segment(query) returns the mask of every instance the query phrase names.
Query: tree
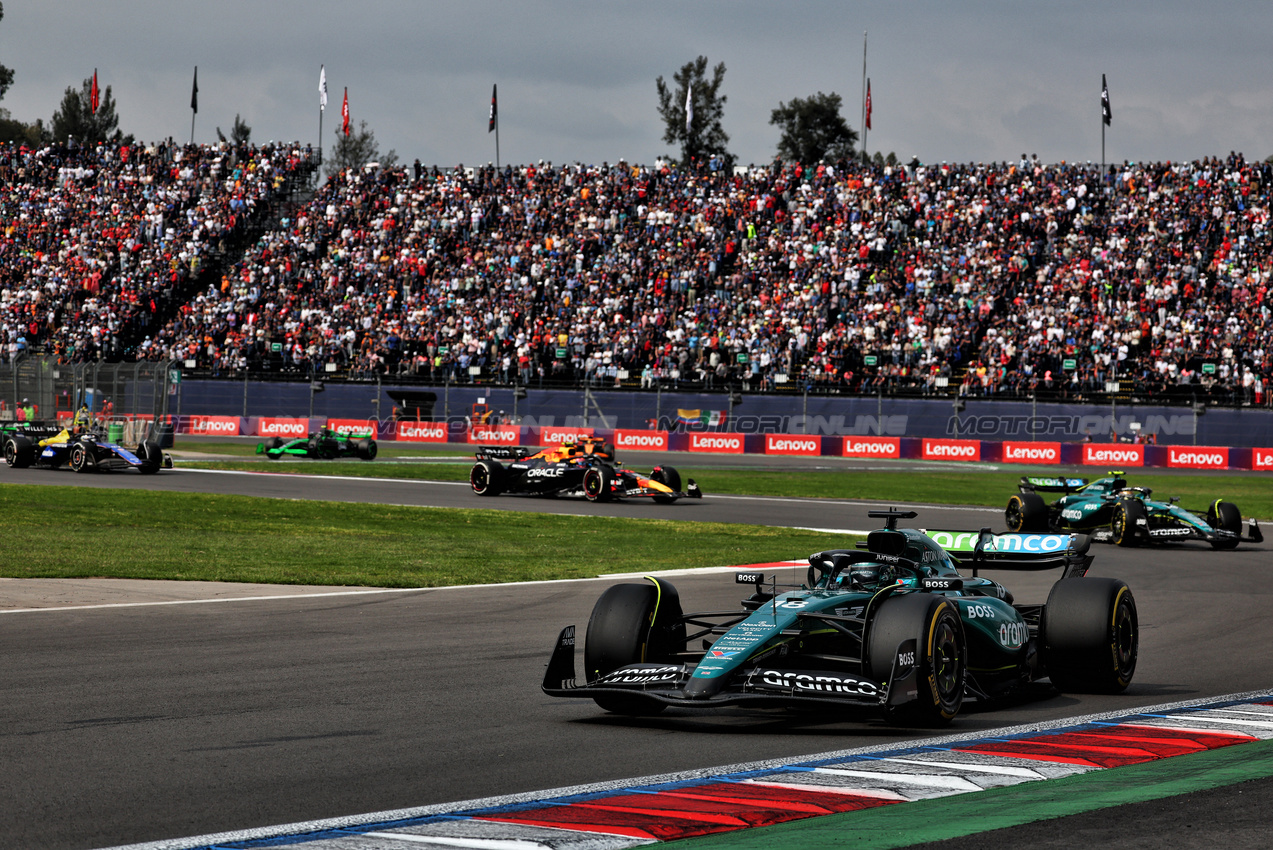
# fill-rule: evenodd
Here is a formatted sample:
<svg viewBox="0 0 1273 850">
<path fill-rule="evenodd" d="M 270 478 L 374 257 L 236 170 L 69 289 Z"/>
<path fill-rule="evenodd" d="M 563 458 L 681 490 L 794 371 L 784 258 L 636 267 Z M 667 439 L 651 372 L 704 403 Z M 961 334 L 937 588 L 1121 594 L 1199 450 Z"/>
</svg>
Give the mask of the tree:
<svg viewBox="0 0 1273 850">
<path fill-rule="evenodd" d="M 10 86 L 12 85 L 14 78 L 14 71 L 0 63 L 0 99 L 2 99 Z M 0 2 L 0 19 L 3 19 L 3 4 Z"/>
<path fill-rule="evenodd" d="M 251 127 L 244 122 L 240 117 L 237 112 L 233 124 L 229 141 L 236 146 L 249 144 L 251 133 Z M 219 141 L 226 143 L 227 139 L 218 125 L 216 131 Z"/>
<path fill-rule="evenodd" d="M 781 127 L 781 134 L 777 149 L 778 156 L 786 160 L 799 162 L 807 166 L 823 160 L 830 161 L 853 158 L 858 133 L 850 128 L 840 113 L 842 99 L 837 93 L 825 94 L 819 92 L 805 99 L 794 98 L 787 104 L 780 102 L 778 108 L 773 110 L 769 123 Z"/>
<path fill-rule="evenodd" d="M 665 124 L 664 143 L 681 145 L 683 165 L 692 167 L 703 164 L 713 156 L 720 156 L 727 164 L 732 158 L 726 148 L 729 138 L 722 128 L 723 107 L 727 99 L 720 91 L 726 69 L 724 62 L 717 64 L 713 70 L 711 81 L 707 80 L 707 57 L 700 56 L 695 60 L 685 64 L 673 76 L 675 91 L 669 89 L 662 76 L 657 77 L 658 111 Z M 687 92 L 692 106 L 687 127 Z"/>
<path fill-rule="evenodd" d="M 357 130 L 345 135 L 339 126 L 334 130 L 338 140 L 332 151 L 326 167 L 327 176 L 332 176 L 345 169 L 361 167 L 369 163 L 378 162 L 383 168 L 393 168 L 398 162 L 398 156 L 393 148 L 382 156 L 372 130 L 368 128 L 366 120 L 361 120 Z"/>
<path fill-rule="evenodd" d="M 92 78 L 86 78 L 78 92 L 72 85 L 66 88 L 60 109 L 53 114 L 51 125 L 52 138 L 56 142 L 64 142 L 69 138 L 74 138 L 77 142 L 93 144 L 109 141 L 122 141 L 126 139 L 118 129 L 118 121 L 111 87 L 107 86 L 101 95 L 98 110 L 94 113 L 92 109 Z"/>
</svg>

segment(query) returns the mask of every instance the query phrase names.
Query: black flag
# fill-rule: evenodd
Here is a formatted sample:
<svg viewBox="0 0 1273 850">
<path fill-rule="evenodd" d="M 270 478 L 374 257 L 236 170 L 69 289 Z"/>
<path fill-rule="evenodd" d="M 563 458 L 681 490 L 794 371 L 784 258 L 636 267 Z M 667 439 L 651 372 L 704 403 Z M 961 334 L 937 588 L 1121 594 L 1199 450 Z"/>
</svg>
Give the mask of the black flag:
<svg viewBox="0 0 1273 850">
<path fill-rule="evenodd" d="M 1101 105 L 1104 125 L 1111 125 L 1112 114 L 1105 75 L 1103 73 L 1102 78 L 1102 84 Z"/>
<path fill-rule="evenodd" d="M 197 98 L 198 93 L 197 76 L 197 65 L 194 70 L 194 75 L 191 99 L 191 107 L 193 112 L 197 114 L 198 109 Z"/>
<path fill-rule="evenodd" d="M 497 86 L 493 83 L 488 129 L 488 133 L 495 130 L 497 123 Z"/>
</svg>

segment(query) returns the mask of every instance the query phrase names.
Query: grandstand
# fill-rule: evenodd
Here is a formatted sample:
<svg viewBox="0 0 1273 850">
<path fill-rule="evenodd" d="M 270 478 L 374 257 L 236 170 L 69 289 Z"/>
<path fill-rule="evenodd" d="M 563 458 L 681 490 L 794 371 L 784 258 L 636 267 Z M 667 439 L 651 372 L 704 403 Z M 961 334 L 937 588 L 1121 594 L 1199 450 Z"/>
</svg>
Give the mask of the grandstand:
<svg viewBox="0 0 1273 850">
<path fill-rule="evenodd" d="M 1272 166 L 1232 155 L 1187 163 L 1125 164 L 1107 169 L 1037 162 L 890 166 L 773 164 L 729 173 L 631 165 L 365 169 L 343 172 L 315 190 L 316 154 L 300 144 L 244 148 L 163 144 L 150 147 L 0 147 L 0 341 L 11 361 L 40 352 L 70 363 L 104 360 L 176 361 L 192 375 L 570 387 L 1094 400 L 1108 398 L 1266 406 L 1271 365 L 1268 280 L 1273 268 L 1269 221 Z"/>
</svg>

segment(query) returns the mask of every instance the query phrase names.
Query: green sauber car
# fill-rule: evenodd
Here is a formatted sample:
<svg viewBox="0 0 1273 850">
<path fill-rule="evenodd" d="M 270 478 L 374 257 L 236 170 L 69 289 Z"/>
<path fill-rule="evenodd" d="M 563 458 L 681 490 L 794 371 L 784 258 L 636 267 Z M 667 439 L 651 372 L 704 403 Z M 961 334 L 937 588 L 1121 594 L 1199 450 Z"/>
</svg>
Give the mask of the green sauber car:
<svg viewBox="0 0 1273 850">
<path fill-rule="evenodd" d="M 1216 549 L 1235 549 L 1241 542 L 1260 543 L 1264 539 L 1255 518 L 1249 519 L 1248 533 L 1243 536 L 1242 515 L 1234 503 L 1216 499 L 1206 509 L 1187 509 L 1178 505 L 1175 498 L 1164 501 L 1152 499 L 1150 488 L 1129 486 L 1122 472 L 1112 471 L 1109 476 L 1092 481 L 1084 478 L 1022 476 L 1018 493 L 1010 497 L 1005 512 L 1005 522 L 1010 532 L 1089 532 L 1095 540 L 1126 546 L 1199 540 L 1207 541 Z M 1040 493 L 1061 495 L 1049 504 Z"/>
<path fill-rule="evenodd" d="M 264 454 L 272 460 L 287 458 L 302 458 L 321 459 L 354 458 L 370 461 L 377 456 L 377 445 L 370 435 L 348 435 L 326 428 L 309 435 L 288 440 L 276 437 L 259 444 L 256 449 L 256 454 Z"/>
<path fill-rule="evenodd" d="M 589 698 L 606 711 L 631 715 L 653 715 L 669 707 L 701 710 L 735 707 L 823 709 L 830 718 L 882 717 L 898 725 L 939 726 L 951 722 L 968 698 L 992 708 L 998 700 L 1036 687 L 1043 693 L 1119 693 L 1130 684 L 1138 657 L 1138 620 L 1131 590 L 1122 580 L 1085 576 L 1092 560 L 1086 535 L 899 529 L 898 520 L 916 517 L 914 511 L 870 511 L 887 522 L 856 549 L 823 551 L 810 556 L 806 583 L 783 587 L 760 572 L 738 573 L 735 581 L 755 587 L 738 611 L 684 613 L 675 586 L 653 575 L 646 584 L 616 584 L 600 595 L 588 622 L 581 677 L 575 670 L 576 627 L 568 625 L 559 635 L 541 688 L 548 696 Z M 1045 603 L 1020 604 L 1004 586 L 977 573 L 987 570 L 1062 570 Z"/>
</svg>

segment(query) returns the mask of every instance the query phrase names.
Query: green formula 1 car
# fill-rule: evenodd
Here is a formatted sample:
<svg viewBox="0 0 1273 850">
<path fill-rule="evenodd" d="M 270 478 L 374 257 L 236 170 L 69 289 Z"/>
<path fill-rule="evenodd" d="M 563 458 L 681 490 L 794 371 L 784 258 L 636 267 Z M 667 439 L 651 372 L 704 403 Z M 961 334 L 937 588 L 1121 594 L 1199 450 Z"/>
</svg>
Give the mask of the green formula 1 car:
<svg viewBox="0 0 1273 850">
<path fill-rule="evenodd" d="M 1234 503 L 1216 499 L 1205 509 L 1187 509 L 1177 505 L 1175 497 L 1165 502 L 1152 499 L 1150 488 L 1129 486 L 1122 472 L 1111 472 L 1108 477 L 1090 481 L 1084 478 L 1022 476 L 1018 494 L 1011 496 L 1005 511 L 1005 522 L 1010 532 L 1090 532 L 1095 540 L 1126 546 L 1204 539 L 1217 549 L 1234 549 L 1242 542 L 1260 543 L 1263 539 L 1257 520 L 1251 518 L 1246 536 L 1242 532 L 1242 515 Z M 1061 497 L 1048 504 L 1039 493 L 1060 493 Z"/>
<path fill-rule="evenodd" d="M 1133 596 L 1125 582 L 1110 578 L 1088 578 L 1090 537 L 1070 534 L 999 534 L 898 528 L 898 520 L 916 517 L 915 512 L 870 511 L 887 522 L 856 549 L 811 554 L 806 584 L 780 587 L 761 573 L 738 573 L 736 582 L 755 586 L 739 611 L 683 613 L 677 590 L 663 578 L 648 577 L 648 584 L 616 584 L 600 595 L 588 622 L 581 677 L 575 669 L 576 627 L 568 626 L 559 635 L 541 688 L 549 696 L 590 698 L 607 711 L 632 715 L 655 714 L 667 708 L 716 709 L 729 706 L 823 708 L 841 718 L 881 716 L 902 725 L 937 726 L 954 719 L 967 697 L 991 705 L 1046 678 L 1054 688 L 1073 693 L 1118 693 L 1130 685 L 1138 655 L 1138 620 Z M 1046 603 L 1020 604 L 1002 584 L 977 574 L 987 568 L 1015 570 L 1061 569 L 1063 577 L 1053 584 Z"/>
<path fill-rule="evenodd" d="M 346 435 L 327 428 L 306 436 L 286 440 L 276 437 L 258 445 L 255 453 L 264 455 L 273 460 L 287 458 L 302 458 L 321 459 L 354 458 L 369 461 L 377 457 L 377 444 L 369 435 Z"/>
</svg>

